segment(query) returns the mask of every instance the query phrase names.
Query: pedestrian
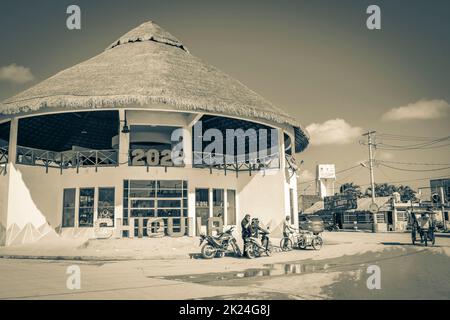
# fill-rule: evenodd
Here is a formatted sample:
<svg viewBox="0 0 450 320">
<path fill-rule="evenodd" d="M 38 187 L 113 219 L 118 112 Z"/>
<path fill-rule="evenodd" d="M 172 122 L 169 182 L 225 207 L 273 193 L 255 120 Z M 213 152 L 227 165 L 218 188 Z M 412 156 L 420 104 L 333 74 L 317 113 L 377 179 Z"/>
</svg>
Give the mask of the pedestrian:
<svg viewBox="0 0 450 320">
<path fill-rule="evenodd" d="M 246 253 L 245 246 L 248 238 L 251 237 L 251 225 L 250 214 L 246 214 L 241 222 L 241 231 L 243 243 L 243 249 L 244 247 L 243 253 L 244 251 L 244 256 L 246 256 Z"/>
</svg>

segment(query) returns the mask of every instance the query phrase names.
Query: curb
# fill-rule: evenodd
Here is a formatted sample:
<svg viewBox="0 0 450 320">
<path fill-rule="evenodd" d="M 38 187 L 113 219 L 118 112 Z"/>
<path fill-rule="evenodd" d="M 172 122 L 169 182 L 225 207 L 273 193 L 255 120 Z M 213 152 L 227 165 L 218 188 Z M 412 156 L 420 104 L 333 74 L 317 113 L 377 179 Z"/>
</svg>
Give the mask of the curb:
<svg viewBox="0 0 450 320">
<path fill-rule="evenodd" d="M 0 259 L 6 259 L 29 260 L 40 260 L 63 261 L 99 261 L 103 262 L 124 261 L 133 261 L 156 260 L 184 260 L 193 259 L 195 254 L 188 254 L 190 255 L 168 256 L 140 257 L 106 257 L 84 256 L 43 256 L 21 255 L 0 255 Z"/>
</svg>

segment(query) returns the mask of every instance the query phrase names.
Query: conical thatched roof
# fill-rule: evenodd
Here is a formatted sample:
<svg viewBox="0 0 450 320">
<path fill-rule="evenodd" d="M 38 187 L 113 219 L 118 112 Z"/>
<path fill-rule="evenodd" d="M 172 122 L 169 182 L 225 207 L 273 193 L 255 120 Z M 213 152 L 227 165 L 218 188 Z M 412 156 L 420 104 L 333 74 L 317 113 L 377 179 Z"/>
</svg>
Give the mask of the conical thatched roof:
<svg viewBox="0 0 450 320">
<path fill-rule="evenodd" d="M 302 151 L 308 145 L 308 137 L 296 120 L 236 80 L 190 54 L 180 41 L 152 22 L 146 22 L 123 36 L 112 44 L 102 53 L 88 60 L 60 72 L 46 80 L 19 94 L 4 101 L 0 106 L 0 114 L 6 115 L 54 110 L 108 108 L 114 107 L 135 106 L 151 109 L 161 109 L 187 111 L 196 111 L 214 114 L 242 117 L 250 120 L 269 121 L 294 126 L 296 133 L 296 152 Z"/>
</svg>

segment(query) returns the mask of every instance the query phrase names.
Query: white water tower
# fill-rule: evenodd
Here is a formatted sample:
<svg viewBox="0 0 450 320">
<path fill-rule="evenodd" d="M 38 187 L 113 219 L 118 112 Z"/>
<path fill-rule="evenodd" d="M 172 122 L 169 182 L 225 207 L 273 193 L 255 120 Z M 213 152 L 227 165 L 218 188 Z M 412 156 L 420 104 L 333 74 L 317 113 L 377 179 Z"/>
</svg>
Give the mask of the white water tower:
<svg viewBox="0 0 450 320">
<path fill-rule="evenodd" d="M 336 179 L 335 164 L 318 164 L 316 170 L 316 175 L 317 191 L 320 197 L 332 196 L 335 194 L 334 187 Z"/>
</svg>

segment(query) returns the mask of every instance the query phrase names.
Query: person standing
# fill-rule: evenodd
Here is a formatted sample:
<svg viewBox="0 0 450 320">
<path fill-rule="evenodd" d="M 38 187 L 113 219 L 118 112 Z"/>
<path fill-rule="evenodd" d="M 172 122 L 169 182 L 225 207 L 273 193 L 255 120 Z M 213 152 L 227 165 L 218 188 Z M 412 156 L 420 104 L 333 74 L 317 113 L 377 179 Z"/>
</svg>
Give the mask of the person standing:
<svg viewBox="0 0 450 320">
<path fill-rule="evenodd" d="M 251 225 L 250 214 L 246 214 L 241 222 L 241 226 L 242 238 L 245 244 L 246 239 L 251 236 Z"/>
<path fill-rule="evenodd" d="M 245 245 L 248 238 L 251 237 L 251 225 L 250 214 L 246 214 L 241 222 L 241 231 L 243 243 L 243 249 L 244 247 L 243 253 L 244 251 L 244 256 L 246 255 L 245 250 Z"/>
<path fill-rule="evenodd" d="M 297 229 L 298 228 L 293 227 L 290 222 L 290 216 L 286 216 L 285 220 L 283 224 L 283 236 L 288 238 L 290 234 L 290 233 L 294 233 Z"/>
</svg>

